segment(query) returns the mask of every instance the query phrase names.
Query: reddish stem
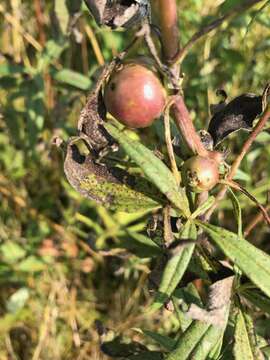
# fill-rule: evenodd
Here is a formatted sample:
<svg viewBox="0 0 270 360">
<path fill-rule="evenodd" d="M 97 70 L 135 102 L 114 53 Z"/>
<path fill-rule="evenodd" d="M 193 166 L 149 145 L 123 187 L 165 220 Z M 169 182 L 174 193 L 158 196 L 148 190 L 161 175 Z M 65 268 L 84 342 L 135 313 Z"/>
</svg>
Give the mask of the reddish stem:
<svg viewBox="0 0 270 360">
<path fill-rule="evenodd" d="M 187 145 L 189 147 L 193 154 L 197 154 L 201 156 L 208 156 L 208 151 L 204 147 L 199 136 L 196 131 L 185 104 L 182 95 L 176 95 L 174 104 L 172 106 L 172 114 L 175 122 L 181 133 L 183 138 Z"/>
<path fill-rule="evenodd" d="M 178 28 L 177 5 L 176 0 L 158 0 L 159 10 L 158 8 L 160 21 L 164 60 L 169 63 L 176 55 L 179 50 L 179 38 L 180 36 Z M 175 101 L 171 108 L 171 112 L 174 120 L 181 133 L 184 140 L 192 152 L 194 154 L 198 154 L 202 156 L 207 156 L 208 152 L 204 147 L 196 131 L 185 104 L 182 95 L 175 95 Z M 170 66 L 177 78 L 179 73 L 179 68 L 172 65 Z"/>
<path fill-rule="evenodd" d="M 160 19 L 161 32 L 163 48 L 164 56 L 166 61 L 168 62 L 172 61 L 175 57 L 179 50 L 179 33 L 178 26 L 177 7 L 176 0 L 158 0 Z"/>
<path fill-rule="evenodd" d="M 46 42 L 46 35 L 44 27 L 45 23 L 44 14 L 40 0 L 34 0 L 34 6 L 37 24 L 39 37 L 39 42 L 40 42 L 42 46 L 44 46 Z"/>
</svg>

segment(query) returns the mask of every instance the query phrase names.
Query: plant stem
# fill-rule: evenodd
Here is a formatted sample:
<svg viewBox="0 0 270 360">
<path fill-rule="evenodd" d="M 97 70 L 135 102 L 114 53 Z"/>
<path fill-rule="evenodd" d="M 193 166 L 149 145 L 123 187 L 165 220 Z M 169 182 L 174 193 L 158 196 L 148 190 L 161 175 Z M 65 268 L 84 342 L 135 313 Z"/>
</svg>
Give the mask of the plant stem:
<svg viewBox="0 0 270 360">
<path fill-rule="evenodd" d="M 160 23 L 161 29 L 161 35 L 163 47 L 164 57 L 166 62 L 170 62 L 173 58 L 174 59 L 180 48 L 179 35 L 178 25 L 177 8 L 176 0 L 158 0 L 159 4 Z"/>
<path fill-rule="evenodd" d="M 255 197 L 237 183 L 232 180 L 222 180 L 219 182 L 230 187 L 236 190 L 241 192 L 245 195 L 258 206 L 262 213 L 269 226 L 270 224 L 270 218 L 268 215 L 267 211 L 258 201 Z"/>
<path fill-rule="evenodd" d="M 176 161 L 175 159 L 173 147 L 171 139 L 170 120 L 169 111 L 170 113 L 170 108 L 171 104 L 168 104 L 164 112 L 164 122 L 165 134 L 165 138 L 167 149 L 168 156 L 170 161 L 171 169 L 177 182 L 177 184 L 180 184 L 180 175 L 178 170 Z"/>
<path fill-rule="evenodd" d="M 262 221 L 263 221 L 264 215 L 260 212 L 252 219 L 250 220 L 244 231 L 244 236 L 247 237 L 256 226 Z M 268 211 L 270 210 L 270 205 L 267 205 L 265 209 Z"/>
<path fill-rule="evenodd" d="M 161 27 L 161 35 L 163 46 L 163 55 L 165 62 L 170 63 L 172 59 L 178 52 L 180 44 L 179 40 L 180 36 L 178 29 L 177 7 L 176 0 L 158 0 L 159 10 L 159 15 Z M 198 154 L 203 156 L 207 156 L 208 152 L 204 147 L 196 131 L 181 94 L 175 96 L 175 101 L 171 108 L 172 116 L 177 126 L 181 133 L 184 140 L 193 154 Z M 179 67 L 171 64 L 170 67 L 175 75 L 177 73 L 179 79 Z"/>
<path fill-rule="evenodd" d="M 266 123 L 270 117 L 270 105 L 268 105 L 264 111 L 264 112 L 261 118 L 244 144 L 240 153 L 235 160 L 227 177 L 228 181 L 232 180 L 236 173 L 244 157 L 245 156 L 258 135 L 263 129 Z M 215 202 L 205 215 L 205 220 L 208 221 L 216 208 L 218 204 L 224 197 L 227 191 L 227 187 L 228 186 L 224 185 L 219 192 L 216 197 Z"/>
<path fill-rule="evenodd" d="M 193 154 L 197 154 L 203 156 L 208 156 L 208 152 L 203 145 L 199 136 L 197 133 L 185 104 L 182 95 L 176 95 L 174 104 L 172 106 L 172 114 L 175 122 L 182 135 L 183 138 L 189 148 Z"/>
</svg>

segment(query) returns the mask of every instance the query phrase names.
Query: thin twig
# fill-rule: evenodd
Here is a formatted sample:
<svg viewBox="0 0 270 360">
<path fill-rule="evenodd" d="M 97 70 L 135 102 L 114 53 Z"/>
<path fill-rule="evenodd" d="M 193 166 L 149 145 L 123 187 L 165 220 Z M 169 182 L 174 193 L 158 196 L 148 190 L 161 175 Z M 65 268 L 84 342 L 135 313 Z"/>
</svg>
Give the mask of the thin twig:
<svg viewBox="0 0 270 360">
<path fill-rule="evenodd" d="M 39 40 L 40 44 L 44 47 L 46 42 L 46 34 L 44 29 L 45 21 L 44 16 L 44 12 L 42 8 L 42 5 L 41 0 L 34 0 L 34 7 L 37 25 L 38 30 Z"/>
<path fill-rule="evenodd" d="M 237 183 L 231 180 L 224 180 L 219 182 L 222 183 L 236 190 L 241 192 L 245 195 L 257 205 L 261 211 L 268 225 L 270 225 L 270 218 L 266 210 L 263 205 L 261 205 L 257 199 L 245 189 L 242 187 Z"/>
<path fill-rule="evenodd" d="M 170 209 L 170 205 L 167 205 L 163 210 L 163 216 L 164 234 L 164 244 L 167 249 L 172 242 L 173 242 L 174 238 L 171 225 Z"/>
<path fill-rule="evenodd" d="M 262 213 L 260 212 L 249 222 L 244 231 L 244 237 L 247 237 L 258 224 L 263 221 L 264 217 Z M 266 208 L 265 207 L 266 211 L 270 210 L 270 203 Z"/>
<path fill-rule="evenodd" d="M 98 42 L 96 37 L 92 29 L 89 25 L 85 24 L 85 31 L 89 39 L 91 44 L 97 60 L 99 65 L 101 66 L 105 64 L 104 58 Z"/>
<path fill-rule="evenodd" d="M 264 0 L 245 0 L 241 4 L 236 6 L 219 18 L 215 20 L 195 33 L 185 45 L 180 49 L 175 57 L 174 56 L 173 63 L 176 64 L 181 63 L 187 54 L 190 49 L 200 38 L 221 26 L 223 22 L 231 18 L 232 17 L 236 16 L 243 12 L 247 10 L 251 7 L 263 1 Z"/>
<path fill-rule="evenodd" d="M 164 112 L 164 120 L 165 134 L 165 138 L 167 149 L 167 151 L 169 158 L 172 172 L 177 182 L 177 184 L 180 184 L 180 175 L 177 166 L 174 154 L 174 151 L 171 139 L 170 119 L 170 108 L 172 104 L 173 103 L 169 103 L 166 107 L 165 111 Z"/>
<path fill-rule="evenodd" d="M 261 118 L 257 124 L 254 128 L 249 137 L 244 144 L 240 153 L 235 160 L 233 164 L 227 177 L 227 180 L 232 180 L 236 173 L 241 163 L 241 162 L 247 153 L 258 135 L 263 129 L 270 116 L 270 106 L 268 105 L 265 109 L 263 114 Z M 228 186 L 224 185 L 219 192 L 216 197 L 215 202 L 205 215 L 204 220 L 208 221 L 216 208 L 218 204 L 224 197 L 227 191 L 227 187 Z"/>
<path fill-rule="evenodd" d="M 25 30 L 17 20 L 17 19 L 13 17 L 10 13 L 7 12 L 3 5 L 0 4 L 0 13 L 2 13 L 7 22 L 11 24 L 18 32 L 22 34 L 22 35 L 26 40 L 29 43 L 39 52 L 43 51 L 42 50 L 42 47 L 40 43 L 27 32 Z"/>
</svg>

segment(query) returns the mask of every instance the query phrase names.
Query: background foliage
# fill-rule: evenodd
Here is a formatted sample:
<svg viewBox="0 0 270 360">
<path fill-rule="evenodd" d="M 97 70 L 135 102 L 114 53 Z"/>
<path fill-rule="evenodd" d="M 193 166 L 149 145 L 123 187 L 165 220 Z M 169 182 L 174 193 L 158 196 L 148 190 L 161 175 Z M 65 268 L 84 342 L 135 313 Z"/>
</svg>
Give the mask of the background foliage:
<svg viewBox="0 0 270 360">
<path fill-rule="evenodd" d="M 134 340 L 141 341 L 154 350 L 160 349 L 149 332 L 145 338 L 136 327 L 173 335 L 179 328 L 178 316 L 165 310 L 155 314 L 145 313 L 145 307 L 152 302 L 147 287 L 147 280 L 155 250 L 144 235 L 148 212 L 134 214 L 114 213 L 79 196 L 68 184 L 62 170 L 62 154 L 50 144 L 53 137 L 58 134 L 65 139 L 74 134 L 80 110 L 85 102 L 87 92 L 95 81 L 97 68 L 127 45 L 133 33 L 112 32 L 105 28 L 98 28 L 81 2 L 59 0 L 51 1 L 3 0 L 0 5 L 0 239 L 0 359 L 108 359 L 100 353 L 98 336 L 94 324 L 98 319 L 114 331 Z M 240 15 L 195 45 L 183 63 L 185 99 L 197 127 L 206 127 L 209 120 L 209 104 L 217 102 L 215 91 L 222 86 L 231 98 L 245 92 L 261 93 L 270 75 L 270 25 L 269 6 L 259 12 L 258 7 Z M 256 141 L 237 174 L 238 180 L 264 204 L 269 188 L 270 161 L 270 136 L 266 130 Z M 179 1 L 179 8 L 182 42 L 186 42 L 199 27 L 235 5 L 238 1 L 214 1 L 191 0 L 185 3 Z M 231 201 L 227 196 L 213 218 L 213 222 L 237 233 L 237 225 Z M 149 148 L 161 150 L 164 146 L 160 138 L 161 123 L 156 123 L 149 129 L 134 133 L 134 137 L 142 140 Z M 269 253 L 269 230 L 262 221 L 247 237 L 250 242 Z M 255 324 L 259 334 L 270 339 L 269 316 L 258 311 L 255 314 Z M 225 141 L 230 150 L 228 162 L 238 153 L 247 134 L 242 132 Z M 257 213 L 257 209 L 244 197 L 238 196 L 244 214 L 243 227 L 247 226 Z"/>
</svg>

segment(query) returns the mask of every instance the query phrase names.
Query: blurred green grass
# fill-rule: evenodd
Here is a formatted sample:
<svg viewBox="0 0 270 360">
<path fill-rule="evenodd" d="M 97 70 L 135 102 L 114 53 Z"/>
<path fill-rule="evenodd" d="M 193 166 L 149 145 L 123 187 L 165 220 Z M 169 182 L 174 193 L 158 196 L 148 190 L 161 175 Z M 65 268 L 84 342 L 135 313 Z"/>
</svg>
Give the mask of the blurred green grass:
<svg viewBox="0 0 270 360">
<path fill-rule="evenodd" d="M 85 7 L 79 2 L 59 0 L 45 1 L 2 0 L 0 7 L 0 239 L 0 359 L 107 359 L 100 353 L 98 336 L 93 325 L 96 319 L 103 321 L 107 326 L 136 340 L 142 337 L 131 328 L 142 327 L 172 333 L 176 330 L 176 318 L 166 312 L 153 316 L 145 315 L 143 307 L 151 301 L 145 286 L 151 261 L 136 252 L 136 247 L 126 231 L 143 232 L 147 219 L 146 213 L 134 214 L 112 213 L 102 207 L 80 197 L 68 184 L 62 171 L 62 155 L 52 146 L 51 139 L 57 135 L 65 139 L 75 133 L 77 120 L 88 91 L 95 80 L 95 72 L 102 63 L 109 60 L 128 43 L 133 35 L 97 28 Z M 222 87 L 233 97 L 244 92 L 261 93 L 269 78 L 270 68 L 269 8 L 257 14 L 255 9 L 224 24 L 222 28 L 197 44 L 184 61 L 183 70 L 185 74 L 184 87 L 187 104 L 198 127 L 205 127 L 209 118 L 209 104 L 216 102 L 215 90 Z M 249 154 L 243 162 L 239 176 L 244 185 L 264 204 L 270 184 L 270 142 L 269 133 L 265 132 L 256 142 Z M 211 20 L 217 9 L 213 1 L 191 0 L 184 4 L 179 3 L 181 42 L 185 42 L 201 24 Z M 224 200 L 214 221 L 234 230 L 236 226 L 230 202 Z M 248 239 L 269 252 L 269 232 L 262 222 Z M 146 144 L 153 148 L 158 144 L 159 124 L 140 134 Z M 247 135 L 240 132 L 229 140 L 230 158 L 234 158 Z M 246 226 L 257 211 L 247 199 L 240 197 Z M 145 53 L 140 47 L 137 52 Z"/>
</svg>

